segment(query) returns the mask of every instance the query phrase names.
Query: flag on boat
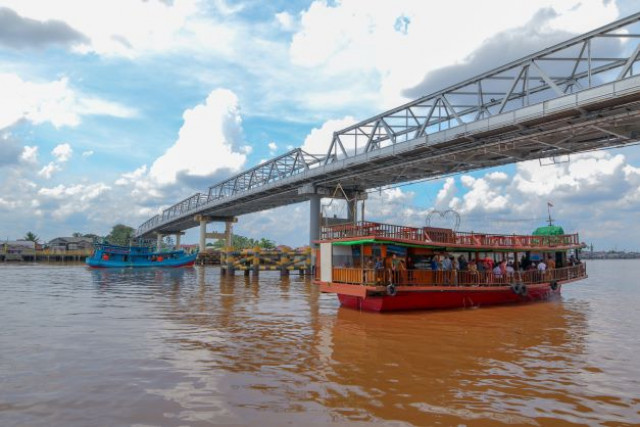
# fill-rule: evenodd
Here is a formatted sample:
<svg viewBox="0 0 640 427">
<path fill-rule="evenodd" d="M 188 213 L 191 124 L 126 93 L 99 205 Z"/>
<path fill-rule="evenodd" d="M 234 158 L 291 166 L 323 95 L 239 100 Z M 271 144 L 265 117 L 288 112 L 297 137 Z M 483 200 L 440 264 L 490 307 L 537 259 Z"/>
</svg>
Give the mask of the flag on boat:
<svg viewBox="0 0 640 427">
<path fill-rule="evenodd" d="M 549 207 L 553 207 L 553 204 L 551 202 L 547 202 L 547 203 Z"/>
</svg>

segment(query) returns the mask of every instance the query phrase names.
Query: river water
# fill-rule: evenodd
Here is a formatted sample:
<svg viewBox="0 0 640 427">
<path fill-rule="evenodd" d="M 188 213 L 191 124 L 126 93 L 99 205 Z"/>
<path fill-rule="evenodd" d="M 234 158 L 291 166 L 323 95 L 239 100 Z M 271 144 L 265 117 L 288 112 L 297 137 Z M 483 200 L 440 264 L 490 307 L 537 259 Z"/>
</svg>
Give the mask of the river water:
<svg viewBox="0 0 640 427">
<path fill-rule="evenodd" d="M 394 314 L 372 314 L 339 308 L 336 296 L 320 294 L 307 278 L 280 278 L 277 273 L 264 273 L 259 277 L 222 277 L 216 267 L 170 270 L 90 270 L 83 266 L 0 264 L 0 426 L 203 426 L 218 425 L 301 426 L 334 425 L 419 426 L 574 425 L 640 425 L 640 261 L 593 261 L 588 264 L 589 280 L 564 286 L 562 299 L 544 303 L 475 309 Z"/>
</svg>

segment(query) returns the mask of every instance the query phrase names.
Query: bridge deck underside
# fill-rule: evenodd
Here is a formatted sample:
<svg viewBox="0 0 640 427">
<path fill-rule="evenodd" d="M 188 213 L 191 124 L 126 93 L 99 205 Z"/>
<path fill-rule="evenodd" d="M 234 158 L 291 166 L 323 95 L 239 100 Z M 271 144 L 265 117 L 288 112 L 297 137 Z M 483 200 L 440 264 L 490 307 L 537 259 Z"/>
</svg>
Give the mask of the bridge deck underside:
<svg viewBox="0 0 640 427">
<path fill-rule="evenodd" d="M 602 99 L 539 117 L 515 121 L 487 130 L 456 132 L 456 128 L 450 128 L 440 139 L 436 134 L 381 149 L 374 152 L 347 158 L 329 165 L 315 167 L 294 176 L 231 196 L 210 201 L 194 210 L 143 231 L 139 237 L 158 232 L 168 234 L 197 226 L 195 214 L 216 217 L 232 217 L 308 200 L 309 194 L 299 194 L 299 188 L 308 183 L 330 195 L 339 183 L 345 191 L 359 191 L 418 180 L 431 179 L 458 173 L 535 159 L 565 156 L 569 154 L 635 144 L 640 138 L 640 83 L 634 89 L 612 99 Z"/>
</svg>

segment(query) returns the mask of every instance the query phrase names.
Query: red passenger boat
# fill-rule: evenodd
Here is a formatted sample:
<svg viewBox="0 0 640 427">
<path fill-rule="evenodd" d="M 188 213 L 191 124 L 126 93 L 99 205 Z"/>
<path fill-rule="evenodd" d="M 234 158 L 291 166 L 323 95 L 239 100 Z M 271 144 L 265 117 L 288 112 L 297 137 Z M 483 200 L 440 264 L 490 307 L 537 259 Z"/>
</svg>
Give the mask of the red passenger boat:
<svg viewBox="0 0 640 427">
<path fill-rule="evenodd" d="M 319 285 L 321 291 L 338 295 L 341 305 L 352 308 L 371 311 L 388 311 L 457 308 L 546 300 L 555 295 L 559 295 L 564 284 L 586 278 L 586 265 L 580 261 L 580 250 L 585 247 L 576 234 L 565 234 L 560 226 L 539 227 L 532 235 L 505 235 L 459 232 L 449 229 L 429 227 L 416 228 L 370 222 L 359 223 L 322 228 L 316 260 L 315 283 Z"/>
</svg>

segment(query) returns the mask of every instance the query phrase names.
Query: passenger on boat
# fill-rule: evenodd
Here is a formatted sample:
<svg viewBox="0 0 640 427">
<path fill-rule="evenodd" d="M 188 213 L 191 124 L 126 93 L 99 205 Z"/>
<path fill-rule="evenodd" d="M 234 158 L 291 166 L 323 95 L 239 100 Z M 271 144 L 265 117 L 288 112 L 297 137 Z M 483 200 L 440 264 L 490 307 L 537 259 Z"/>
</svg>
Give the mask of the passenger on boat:
<svg viewBox="0 0 640 427">
<path fill-rule="evenodd" d="M 549 255 L 547 259 L 547 268 L 548 270 L 552 270 L 556 268 L 556 263 L 552 256 L 553 255 Z"/>
<path fill-rule="evenodd" d="M 506 265 L 506 273 L 509 278 L 512 278 L 515 272 L 514 265 L 512 261 L 509 261 Z"/>
<path fill-rule="evenodd" d="M 470 260 L 467 266 L 468 271 L 473 274 L 477 274 L 478 272 L 478 267 L 475 260 L 471 259 L 473 260 Z"/>
<path fill-rule="evenodd" d="M 549 281 L 553 276 L 553 271 L 556 267 L 556 265 L 555 261 L 552 256 L 553 255 L 549 255 L 547 259 L 546 266 L 547 266 L 546 271 L 546 277 Z"/>
<path fill-rule="evenodd" d="M 501 264 L 499 264 L 495 266 L 492 271 L 493 273 L 494 278 L 498 280 L 502 278 L 503 277 L 503 273 L 501 268 Z"/>
<path fill-rule="evenodd" d="M 392 279 L 392 283 L 396 284 L 399 283 L 400 275 L 399 277 L 399 272 L 400 260 L 395 253 L 393 255 L 392 253 L 391 263 Z"/>
<path fill-rule="evenodd" d="M 439 264 L 437 255 L 434 255 L 431 259 L 430 263 L 430 267 L 432 271 L 436 271 L 439 270 Z"/>
<path fill-rule="evenodd" d="M 384 283 L 384 265 L 383 261 L 381 257 L 376 257 L 376 262 L 374 266 L 376 281 L 376 283 Z"/>
<path fill-rule="evenodd" d="M 458 257 L 459 270 L 462 271 L 466 271 L 468 267 L 468 263 L 465 258 L 464 255 L 460 255 L 459 259 Z"/>
</svg>

